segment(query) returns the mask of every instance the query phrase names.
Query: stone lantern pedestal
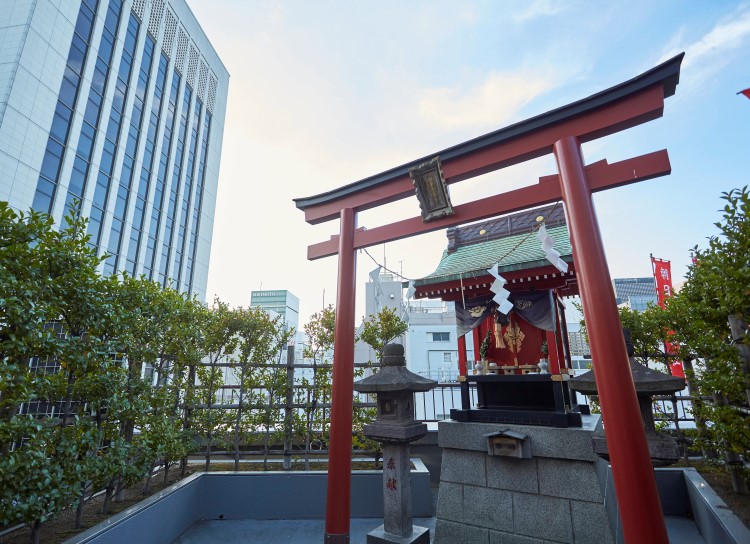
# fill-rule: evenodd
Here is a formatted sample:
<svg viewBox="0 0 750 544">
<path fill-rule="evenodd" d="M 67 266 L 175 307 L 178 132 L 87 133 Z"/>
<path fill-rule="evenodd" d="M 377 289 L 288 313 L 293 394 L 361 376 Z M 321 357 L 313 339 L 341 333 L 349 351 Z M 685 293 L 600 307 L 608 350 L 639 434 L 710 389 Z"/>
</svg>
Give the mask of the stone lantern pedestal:
<svg viewBox="0 0 750 544">
<path fill-rule="evenodd" d="M 438 382 L 418 376 L 405 368 L 404 347 L 397 344 L 389 344 L 385 348 L 379 372 L 354 383 L 354 391 L 377 395 L 377 419 L 363 428 L 365 436 L 383 443 L 383 472 L 384 524 L 367 534 L 367 544 L 391 543 L 406 544 L 429 544 L 429 529 L 412 525 L 412 500 L 410 476 L 410 452 L 409 443 L 426 435 L 427 426 L 414 420 L 414 392 L 431 390 Z"/>
</svg>

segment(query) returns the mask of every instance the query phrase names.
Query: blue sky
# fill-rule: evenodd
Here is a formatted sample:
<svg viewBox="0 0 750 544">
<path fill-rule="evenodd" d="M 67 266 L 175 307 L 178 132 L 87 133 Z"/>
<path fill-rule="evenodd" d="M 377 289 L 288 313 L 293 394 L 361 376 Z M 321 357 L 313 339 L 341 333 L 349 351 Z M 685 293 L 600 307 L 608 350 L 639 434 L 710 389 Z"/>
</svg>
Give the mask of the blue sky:
<svg viewBox="0 0 750 544">
<path fill-rule="evenodd" d="M 669 176 L 597 194 L 595 203 L 612 277 L 650 275 L 649 253 L 672 261 L 676 282 L 685 272 L 691 248 L 715 233 L 721 192 L 748 184 L 750 168 L 750 100 L 735 93 L 750 86 L 750 2 L 645 1 L 587 2 L 580 1 L 266 2 L 188 0 L 191 7 L 231 74 L 208 291 L 235 305 L 247 305 L 252 289 L 289 289 L 301 298 L 301 320 L 336 299 L 336 258 L 306 261 L 306 247 L 338 232 L 337 221 L 310 227 L 291 200 L 324 192 L 582 98 L 635 76 L 680 52 L 686 53 L 677 94 L 667 100 L 662 119 L 583 146 L 587 163 L 606 158 L 612 162 L 667 148 L 674 172 Z M 447 242 L 443 231 L 369 249 L 372 256 L 411 279 L 433 271 Z M 536 182 L 539 176 L 556 173 L 553 157 L 547 157 L 451 186 L 452 201 L 457 204 Z M 359 225 L 370 227 L 419 214 L 416 197 L 359 215 Z M 375 264 L 363 252 L 358 259 L 358 316 L 363 314 L 364 283 Z"/>
</svg>

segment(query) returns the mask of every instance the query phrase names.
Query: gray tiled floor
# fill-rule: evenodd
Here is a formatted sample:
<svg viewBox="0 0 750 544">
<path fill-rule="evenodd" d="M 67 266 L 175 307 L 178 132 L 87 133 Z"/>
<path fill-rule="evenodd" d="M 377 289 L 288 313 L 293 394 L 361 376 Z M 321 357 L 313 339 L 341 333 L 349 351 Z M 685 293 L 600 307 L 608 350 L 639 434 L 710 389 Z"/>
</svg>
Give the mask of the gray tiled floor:
<svg viewBox="0 0 750 544">
<path fill-rule="evenodd" d="M 195 523 L 172 544 L 223 544 L 234 543 L 283 544 L 305 544 L 322 542 L 325 524 L 324 520 L 208 520 Z M 382 524 L 382 519 L 370 518 L 372 519 L 352 519 L 350 527 L 350 544 L 365 544 L 367 533 Z M 434 536 L 435 518 L 414 519 L 414 525 L 430 528 L 431 537 Z"/>
</svg>

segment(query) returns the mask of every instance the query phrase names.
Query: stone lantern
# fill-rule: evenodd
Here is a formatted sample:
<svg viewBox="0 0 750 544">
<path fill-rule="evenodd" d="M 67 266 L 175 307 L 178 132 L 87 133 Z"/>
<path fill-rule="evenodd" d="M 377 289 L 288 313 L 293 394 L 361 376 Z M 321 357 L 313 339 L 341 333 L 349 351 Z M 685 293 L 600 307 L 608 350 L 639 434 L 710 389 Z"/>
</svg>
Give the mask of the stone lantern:
<svg viewBox="0 0 750 544">
<path fill-rule="evenodd" d="M 412 502 L 410 476 L 410 452 L 409 443 L 426 435 L 427 425 L 414 420 L 414 392 L 431 390 L 437 385 L 436 381 L 421 377 L 405 368 L 404 347 L 398 344 L 389 344 L 385 346 L 380 372 L 354 383 L 354 389 L 360 393 L 377 394 L 377 420 L 364 426 L 364 435 L 383 444 L 383 472 L 384 524 L 367 534 L 367 543 L 429 544 L 429 528 L 412 526 Z"/>
<path fill-rule="evenodd" d="M 651 369 L 639 363 L 633 358 L 634 352 L 629 329 L 623 329 L 634 383 L 640 410 L 640 414 L 643 421 L 651 459 L 654 466 L 667 466 L 676 462 L 680 458 L 678 445 L 674 438 L 656 431 L 653 413 L 652 396 L 672 394 L 685 388 L 685 380 Z M 570 380 L 569 388 L 588 396 L 597 395 L 597 390 L 594 369 Z M 598 432 L 592 439 L 594 452 L 608 461 L 609 457 L 605 436 Z"/>
</svg>

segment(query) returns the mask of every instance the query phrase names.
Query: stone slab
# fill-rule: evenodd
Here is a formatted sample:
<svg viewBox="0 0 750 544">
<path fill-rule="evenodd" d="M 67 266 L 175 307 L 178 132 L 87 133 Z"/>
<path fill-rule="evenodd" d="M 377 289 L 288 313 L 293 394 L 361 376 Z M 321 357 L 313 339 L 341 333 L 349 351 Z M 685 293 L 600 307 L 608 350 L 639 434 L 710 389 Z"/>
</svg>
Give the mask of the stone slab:
<svg viewBox="0 0 750 544">
<path fill-rule="evenodd" d="M 489 544 L 489 530 L 485 528 L 481 528 L 453 522 L 438 519 L 436 523 L 435 536 L 432 544 Z"/>
<path fill-rule="evenodd" d="M 418 526 L 414 526 L 411 533 L 407 535 L 401 536 L 386 532 L 383 524 L 367 534 L 367 544 L 430 544 L 430 532 L 428 528 Z"/>
<path fill-rule="evenodd" d="M 538 460 L 539 488 L 539 493 L 544 495 L 603 503 L 603 499 L 594 463 L 578 461 L 542 458 Z"/>
<path fill-rule="evenodd" d="M 573 544 L 573 530 L 569 500 L 561 498 L 543 496 L 516 492 L 513 496 L 513 509 L 514 529 L 515 533 L 552 541 Z"/>
<path fill-rule="evenodd" d="M 460 451 L 453 449 L 443 449 L 443 455 L 441 473 L 441 482 L 451 482 L 475 485 L 486 485 L 486 464 L 487 454 L 473 451 Z"/>
<path fill-rule="evenodd" d="M 550 542 L 536 538 L 490 530 L 489 533 L 489 544 L 547 544 Z"/>
<path fill-rule="evenodd" d="M 513 531 L 514 526 L 513 517 L 513 505 L 512 492 L 484 487 L 466 486 L 464 487 L 463 510 L 463 523 L 504 531 Z"/>
<path fill-rule="evenodd" d="M 604 506 L 600 503 L 587 502 L 572 500 L 570 503 L 573 527 L 574 541 L 577 544 L 587 544 L 591 543 L 604 544 L 614 544 L 614 540 L 612 535 Z"/>
<path fill-rule="evenodd" d="M 437 509 L 437 518 L 459 522 L 463 522 L 463 485 L 449 482 L 441 482 L 439 486 Z"/>
<path fill-rule="evenodd" d="M 531 493 L 539 493 L 539 488 L 538 459 L 521 459 L 497 457 L 488 457 L 486 462 L 487 472 L 487 483 L 488 487 Z"/>
<path fill-rule="evenodd" d="M 487 451 L 487 434 L 509 429 L 530 436 L 532 454 L 534 458 L 542 457 L 561 458 L 585 461 L 594 461 L 599 458 L 592 452 L 591 439 L 593 433 L 600 425 L 601 419 L 600 415 L 583 416 L 583 426 L 579 428 L 564 428 L 488 423 L 459 422 L 451 420 L 442 421 L 438 423 L 439 435 L 439 445 L 444 448 L 450 448 L 483 452 Z"/>
</svg>

